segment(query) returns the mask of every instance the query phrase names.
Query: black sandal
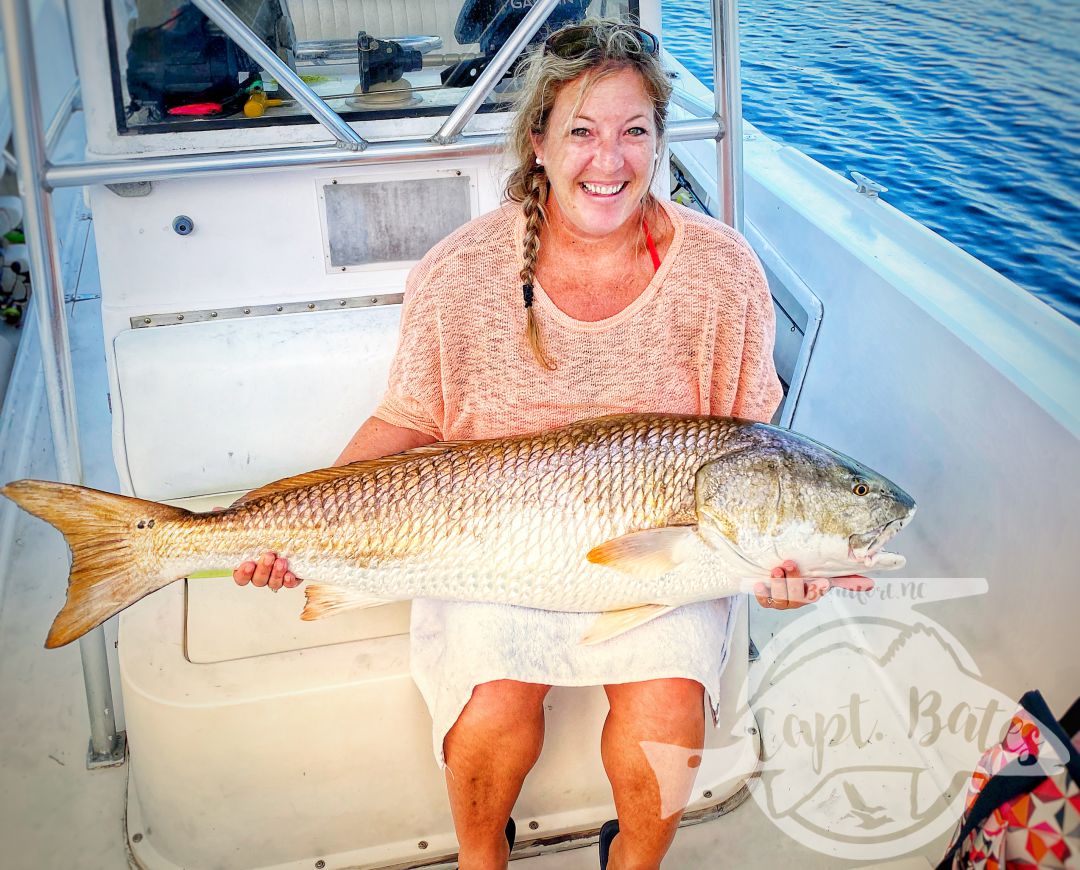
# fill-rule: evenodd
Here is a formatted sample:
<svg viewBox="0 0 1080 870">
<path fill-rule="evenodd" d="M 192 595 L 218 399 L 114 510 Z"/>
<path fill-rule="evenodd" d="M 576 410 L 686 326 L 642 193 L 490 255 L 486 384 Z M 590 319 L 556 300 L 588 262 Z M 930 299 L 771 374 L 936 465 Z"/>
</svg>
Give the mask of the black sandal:
<svg viewBox="0 0 1080 870">
<path fill-rule="evenodd" d="M 606 821 L 602 826 L 599 833 L 599 860 L 601 870 L 606 870 L 608 861 L 611 844 L 615 837 L 619 832 L 619 824 L 617 819 Z"/>
</svg>

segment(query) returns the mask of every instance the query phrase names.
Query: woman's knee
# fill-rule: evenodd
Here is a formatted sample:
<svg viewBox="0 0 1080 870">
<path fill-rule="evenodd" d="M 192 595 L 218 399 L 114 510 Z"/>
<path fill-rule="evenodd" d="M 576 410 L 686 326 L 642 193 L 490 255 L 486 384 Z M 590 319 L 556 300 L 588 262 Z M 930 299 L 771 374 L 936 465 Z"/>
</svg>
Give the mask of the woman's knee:
<svg viewBox="0 0 1080 870">
<path fill-rule="evenodd" d="M 704 721 L 704 687 L 699 681 L 682 678 L 664 678 L 653 680 L 605 686 L 612 712 L 616 715 L 627 715 L 643 723 L 648 722 L 691 725 Z"/>
<path fill-rule="evenodd" d="M 482 720 L 492 722 L 508 721 L 514 723 L 522 722 L 534 717 L 542 717 L 544 699 L 551 687 L 546 685 L 508 680 L 498 680 L 477 684 L 459 719 Z"/>
</svg>

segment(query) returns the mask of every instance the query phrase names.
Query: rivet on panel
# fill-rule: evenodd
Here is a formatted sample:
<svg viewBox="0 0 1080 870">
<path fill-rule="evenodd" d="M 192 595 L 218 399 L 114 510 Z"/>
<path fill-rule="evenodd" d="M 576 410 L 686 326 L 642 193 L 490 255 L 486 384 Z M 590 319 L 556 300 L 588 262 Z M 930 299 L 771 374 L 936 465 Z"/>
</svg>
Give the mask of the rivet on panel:
<svg viewBox="0 0 1080 870">
<path fill-rule="evenodd" d="M 245 308 L 243 311 L 244 314 L 247 315 L 251 314 L 251 309 L 249 308 Z"/>
<path fill-rule="evenodd" d="M 181 321 L 184 320 L 184 316 L 183 314 L 179 314 L 177 317 L 177 319 Z"/>
<path fill-rule="evenodd" d="M 537 821 L 534 820 L 529 822 L 529 826 L 530 830 L 538 830 L 540 826 Z"/>
<path fill-rule="evenodd" d="M 307 308 L 310 310 L 314 310 L 316 306 L 315 305 L 314 303 L 308 303 Z"/>
<path fill-rule="evenodd" d="M 132 837 L 132 843 L 138 843 L 142 841 L 143 837 L 142 833 L 135 833 Z"/>
<path fill-rule="evenodd" d="M 426 840 L 422 840 L 418 842 L 418 849 L 424 850 L 428 848 L 429 844 Z"/>
<path fill-rule="evenodd" d="M 218 312 L 214 311 L 210 311 L 210 316 L 211 318 L 215 318 L 218 316 Z"/>
</svg>

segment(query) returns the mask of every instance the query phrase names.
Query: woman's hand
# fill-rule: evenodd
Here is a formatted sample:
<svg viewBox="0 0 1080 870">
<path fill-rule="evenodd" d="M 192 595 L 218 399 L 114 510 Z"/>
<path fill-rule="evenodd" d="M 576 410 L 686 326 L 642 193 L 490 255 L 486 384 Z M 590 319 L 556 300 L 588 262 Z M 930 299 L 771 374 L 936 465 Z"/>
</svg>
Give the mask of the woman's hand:
<svg viewBox="0 0 1080 870">
<path fill-rule="evenodd" d="M 283 587 L 292 588 L 300 584 L 302 580 L 289 571 L 287 560 L 279 557 L 274 552 L 264 552 L 257 562 L 247 561 L 240 564 L 233 572 L 233 578 L 237 585 L 243 586 L 249 583 L 257 587 L 268 586 L 275 592 Z"/>
<path fill-rule="evenodd" d="M 857 575 L 833 578 L 816 578 L 805 581 L 799 573 L 797 565 L 793 561 L 787 560 L 778 567 L 773 569 L 769 583 L 760 582 L 755 585 L 755 597 L 762 607 L 782 610 L 798 608 L 818 600 L 832 588 L 842 588 L 854 591 L 869 591 L 875 585 L 872 579 Z"/>
</svg>

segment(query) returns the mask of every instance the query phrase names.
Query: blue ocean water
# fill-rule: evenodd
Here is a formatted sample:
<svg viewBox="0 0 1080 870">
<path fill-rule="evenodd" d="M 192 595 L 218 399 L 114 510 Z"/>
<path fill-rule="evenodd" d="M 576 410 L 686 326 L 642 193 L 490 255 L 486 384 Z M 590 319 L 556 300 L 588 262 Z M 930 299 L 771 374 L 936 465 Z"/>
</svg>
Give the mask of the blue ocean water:
<svg viewBox="0 0 1080 870">
<path fill-rule="evenodd" d="M 1016 282 L 1076 322 L 1080 316 L 1080 1 L 1062 0 L 740 0 L 744 116 L 772 138 L 793 146 L 842 175 L 854 169 L 890 188 L 883 198 Z M 708 0 L 664 4 L 665 46 L 704 82 L 712 83 Z"/>
</svg>

